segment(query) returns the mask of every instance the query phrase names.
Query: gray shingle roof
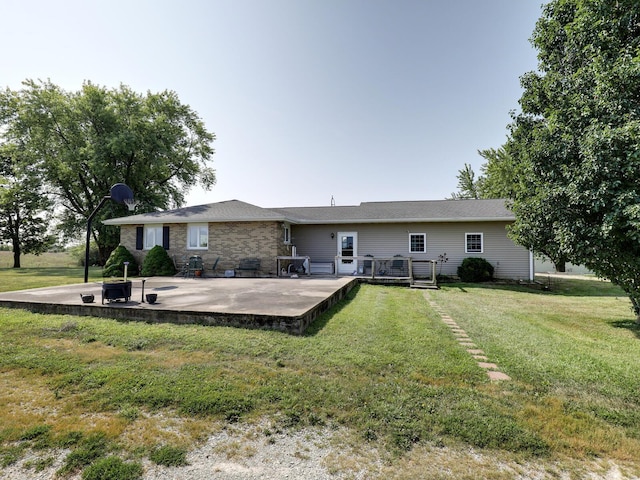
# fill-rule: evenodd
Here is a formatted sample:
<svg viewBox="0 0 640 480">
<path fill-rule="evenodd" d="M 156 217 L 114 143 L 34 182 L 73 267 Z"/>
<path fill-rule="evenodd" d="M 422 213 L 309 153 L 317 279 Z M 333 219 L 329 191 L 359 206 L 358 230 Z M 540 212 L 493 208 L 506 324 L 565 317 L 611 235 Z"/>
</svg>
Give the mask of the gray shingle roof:
<svg viewBox="0 0 640 480">
<path fill-rule="evenodd" d="M 358 206 L 310 207 L 299 207 L 271 209 L 291 218 L 296 218 L 299 223 L 313 224 L 322 223 L 392 223 L 413 221 L 418 222 L 445 222 L 515 220 L 514 214 L 507 208 L 504 200 L 448 200 L 416 201 L 364 202 Z"/>
<path fill-rule="evenodd" d="M 111 225 L 165 223 L 188 223 L 211 222 L 258 221 L 283 221 L 288 220 L 283 215 L 273 210 L 266 209 L 244 202 L 236 200 L 230 200 L 216 203 L 187 207 L 165 211 L 141 214 L 107 220 L 103 223 Z"/>
<path fill-rule="evenodd" d="M 136 215 L 108 220 L 104 223 L 112 225 L 160 223 L 230 222 L 237 221 L 286 221 L 297 224 L 387 223 L 410 222 L 453 222 L 476 221 L 511 221 L 515 219 L 513 214 L 507 207 L 504 200 L 455 200 L 364 202 L 357 206 L 302 207 L 274 208 L 267 209 L 236 200 L 182 208 L 174 210 Z"/>
</svg>

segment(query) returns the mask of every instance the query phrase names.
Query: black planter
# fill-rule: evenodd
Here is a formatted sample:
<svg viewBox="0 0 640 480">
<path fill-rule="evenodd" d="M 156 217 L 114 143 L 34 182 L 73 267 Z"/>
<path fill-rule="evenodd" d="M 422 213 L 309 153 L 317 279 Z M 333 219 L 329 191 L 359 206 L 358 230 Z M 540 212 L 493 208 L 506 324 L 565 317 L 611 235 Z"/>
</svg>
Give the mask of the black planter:
<svg viewBox="0 0 640 480">
<path fill-rule="evenodd" d="M 104 304 L 104 300 L 114 301 L 122 299 L 126 302 L 128 302 L 131 296 L 132 285 L 131 281 L 123 282 L 125 281 L 118 281 L 116 282 L 106 282 L 102 284 L 102 304 Z"/>
<path fill-rule="evenodd" d="M 156 302 L 157 298 L 157 294 L 153 293 L 149 294 L 146 294 L 145 296 L 146 300 L 149 304 L 153 304 Z"/>
<path fill-rule="evenodd" d="M 90 294 L 80 294 L 81 298 L 83 303 L 93 303 L 94 299 L 94 295 Z"/>
</svg>

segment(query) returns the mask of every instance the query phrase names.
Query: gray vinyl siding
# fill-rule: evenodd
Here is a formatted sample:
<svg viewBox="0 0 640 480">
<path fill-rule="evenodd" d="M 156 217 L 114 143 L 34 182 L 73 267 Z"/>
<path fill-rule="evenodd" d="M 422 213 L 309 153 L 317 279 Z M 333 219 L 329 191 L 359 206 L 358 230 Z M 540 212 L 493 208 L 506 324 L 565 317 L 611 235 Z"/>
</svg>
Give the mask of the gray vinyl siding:
<svg viewBox="0 0 640 480">
<path fill-rule="evenodd" d="M 296 246 L 298 255 L 305 256 L 310 256 L 312 261 L 319 262 L 333 262 L 335 258 L 337 250 L 337 240 L 331 237 L 331 233 L 336 234 L 338 230 L 334 226 L 318 225 L 291 225 L 291 243 Z"/>
<path fill-rule="evenodd" d="M 296 245 L 298 254 L 310 256 L 312 261 L 322 262 L 333 261 L 337 251 L 337 232 L 358 232 L 358 255 L 363 256 L 369 254 L 378 257 L 391 257 L 395 255 L 409 256 L 419 260 L 438 260 L 439 255 L 446 255 L 448 261 L 438 266 L 438 273 L 445 275 L 456 275 L 458 267 L 465 257 L 483 257 L 494 266 L 496 278 L 527 279 L 530 273 L 529 252 L 524 248 L 515 244 L 507 237 L 506 228 L 507 222 L 453 222 L 445 223 L 354 224 L 328 225 L 292 225 L 292 243 Z M 465 253 L 466 233 L 483 233 L 483 253 Z M 409 234 L 426 233 L 426 253 L 410 253 Z M 416 268 L 427 268 L 425 264 Z M 336 238 L 331 238 L 332 232 Z"/>
</svg>

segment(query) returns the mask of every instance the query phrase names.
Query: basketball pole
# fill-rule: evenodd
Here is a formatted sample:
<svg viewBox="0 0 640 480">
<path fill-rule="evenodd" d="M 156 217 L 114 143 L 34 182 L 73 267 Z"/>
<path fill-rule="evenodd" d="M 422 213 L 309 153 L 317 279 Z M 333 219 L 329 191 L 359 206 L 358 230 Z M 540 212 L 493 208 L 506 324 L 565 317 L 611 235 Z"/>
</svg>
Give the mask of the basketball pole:
<svg viewBox="0 0 640 480">
<path fill-rule="evenodd" d="M 86 247 L 85 250 L 85 258 L 84 283 L 88 283 L 89 260 L 90 254 L 91 225 L 93 219 L 99 210 L 104 204 L 106 201 L 111 199 L 110 195 L 102 198 L 100 202 L 88 218 L 87 223 Z"/>
<path fill-rule="evenodd" d="M 91 226 L 93 219 L 97 213 L 107 200 L 112 199 L 118 203 L 126 203 L 127 200 L 133 199 L 133 193 L 127 185 L 122 183 L 119 183 L 112 186 L 109 195 L 103 197 L 98 205 L 90 215 L 87 220 L 87 228 L 85 252 L 84 279 L 84 283 L 88 283 L 89 260 L 90 254 Z M 133 208 L 127 204 L 128 207 L 131 211 Z"/>
</svg>

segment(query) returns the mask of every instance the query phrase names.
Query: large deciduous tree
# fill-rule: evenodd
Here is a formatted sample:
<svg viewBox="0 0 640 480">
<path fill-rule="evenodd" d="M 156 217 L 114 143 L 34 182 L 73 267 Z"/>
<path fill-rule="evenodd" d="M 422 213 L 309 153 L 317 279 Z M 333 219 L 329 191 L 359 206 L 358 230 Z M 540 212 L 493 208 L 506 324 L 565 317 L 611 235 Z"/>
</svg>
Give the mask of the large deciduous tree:
<svg viewBox="0 0 640 480">
<path fill-rule="evenodd" d="M 621 286 L 630 298 L 635 313 L 640 318 L 640 10 L 636 0 L 552 0 L 546 5 L 533 33 L 532 42 L 538 51 L 539 71 L 525 74 L 521 79 L 524 92 L 520 101 L 522 112 L 514 115 L 505 149 L 517 165 L 521 187 L 515 192 L 513 208 L 517 218 L 512 233 L 516 241 L 536 251 L 551 247 L 574 263 L 584 264 L 597 274 Z"/>
<path fill-rule="evenodd" d="M 464 168 L 458 171 L 457 180 L 458 178 L 458 191 L 451 194 L 450 199 L 456 200 L 463 199 L 477 199 L 481 198 L 481 190 L 482 178 L 477 178 L 470 164 L 465 163 Z"/>
<path fill-rule="evenodd" d="M 516 161 L 503 146 L 497 149 L 478 150 L 478 153 L 487 161 L 481 168 L 482 173 L 481 177 L 481 190 L 482 198 L 504 198 L 511 202 L 513 199 L 532 195 L 532 189 L 527 179 L 528 175 L 526 163 Z M 539 216 L 539 223 L 529 225 L 531 229 L 527 231 L 529 239 L 535 239 L 535 246 L 534 250 L 537 254 L 547 256 L 553 263 L 557 272 L 564 272 L 566 268 L 567 257 L 557 243 L 554 237 L 552 225 L 545 224 Z M 531 248 L 531 244 L 526 244 Z"/>
<path fill-rule="evenodd" d="M 481 174 L 477 178 L 470 164 L 465 164 L 464 169 L 459 170 L 458 179 L 458 192 L 452 194 L 450 199 L 504 199 L 509 202 L 516 198 L 516 192 L 523 192 L 530 196 L 531 191 L 526 181 L 526 172 L 520 170 L 525 164 L 516 162 L 507 152 L 503 146 L 498 149 L 491 148 L 477 151 L 486 161 L 481 167 Z M 557 272 L 565 272 L 567 259 L 566 255 L 558 246 L 551 227 L 541 221 L 535 225 L 530 225 L 527 233 L 529 238 L 535 239 L 537 253 L 548 257 L 553 263 Z"/>
<path fill-rule="evenodd" d="M 25 161 L 19 162 L 19 151 L 11 145 L 1 145 L 0 150 L 0 240 L 11 244 L 13 253 L 13 268 L 21 268 L 21 255 L 29 253 L 36 255 L 42 253 L 53 244 L 54 238 L 49 228 L 51 215 L 52 201 L 43 189 L 39 179 L 32 165 Z"/>
<path fill-rule="evenodd" d="M 215 182 L 215 173 L 210 164 L 215 136 L 207 131 L 201 119 L 190 107 L 181 103 L 174 92 L 138 94 L 126 86 L 109 89 L 86 82 L 78 92 L 67 92 L 50 82 L 26 80 L 19 91 L 6 90 L 2 95 L 13 99 L 2 104 L 14 106 L 0 115 L 4 129 L 0 131 L 0 139 L 20 145 L 25 149 L 42 176 L 42 182 L 48 185 L 62 205 L 61 228 L 67 237 L 75 238 L 86 229 L 86 220 L 115 183 L 126 183 L 133 191 L 141 212 L 182 206 L 189 188 L 198 184 L 209 189 Z M 117 230 L 102 224 L 101 220 L 126 214 L 126 207 L 108 201 L 93 220 L 93 234 L 103 262 L 118 243 Z"/>
<path fill-rule="evenodd" d="M 491 148 L 483 150 L 478 150 L 478 154 L 487 161 L 481 167 L 481 198 L 502 198 L 506 199 L 514 197 L 514 192 L 518 187 L 518 177 L 512 160 L 503 147 L 497 149 Z"/>
</svg>

